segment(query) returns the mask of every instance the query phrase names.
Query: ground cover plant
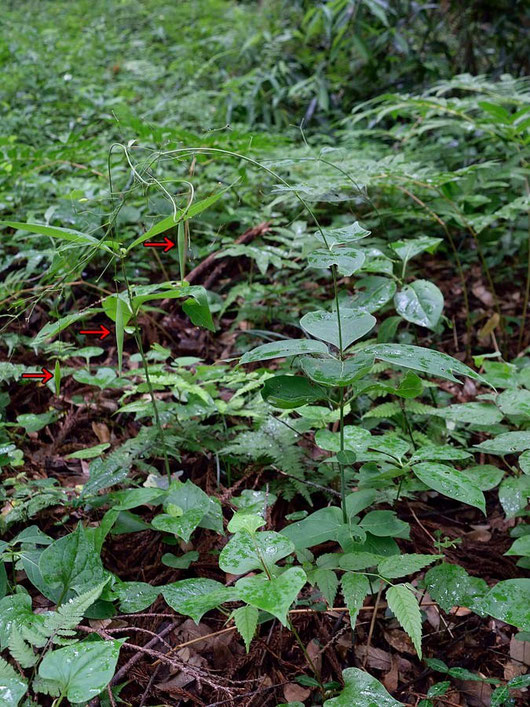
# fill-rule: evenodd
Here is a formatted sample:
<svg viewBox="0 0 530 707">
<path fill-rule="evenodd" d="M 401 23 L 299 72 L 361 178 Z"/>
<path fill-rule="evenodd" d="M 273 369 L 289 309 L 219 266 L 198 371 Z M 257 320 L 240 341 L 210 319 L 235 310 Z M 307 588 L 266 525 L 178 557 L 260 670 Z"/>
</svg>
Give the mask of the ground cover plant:
<svg viewBox="0 0 530 707">
<path fill-rule="evenodd" d="M 530 111 L 524 3 L 386 3 L 374 0 L 236 2 L 231 0 L 46 2 L 6 3 L 0 42 L 2 125 L 0 137 L 0 330 L 0 698 L 4 705 L 245 705 L 249 706 L 524 705 L 530 690 L 530 555 L 528 513 L 530 490 L 530 231 L 528 174 Z"/>
</svg>

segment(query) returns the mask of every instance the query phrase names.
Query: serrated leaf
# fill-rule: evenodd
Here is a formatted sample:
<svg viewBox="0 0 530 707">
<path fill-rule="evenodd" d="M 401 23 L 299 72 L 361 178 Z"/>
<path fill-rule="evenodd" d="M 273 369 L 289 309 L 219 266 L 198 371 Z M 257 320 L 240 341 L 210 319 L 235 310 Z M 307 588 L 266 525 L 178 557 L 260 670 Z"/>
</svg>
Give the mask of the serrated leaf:
<svg viewBox="0 0 530 707">
<path fill-rule="evenodd" d="M 420 660 L 422 656 L 421 642 L 422 636 L 422 622 L 420 609 L 417 600 L 415 596 L 408 586 L 402 584 L 391 586 L 387 591 L 386 596 L 388 606 L 400 624 L 412 640 Z"/>
<path fill-rule="evenodd" d="M 314 580 L 319 590 L 324 596 L 330 607 L 333 607 L 339 583 L 336 573 L 332 569 L 318 568 L 314 574 Z"/>
<path fill-rule="evenodd" d="M 255 607 L 248 605 L 236 609 L 233 613 L 234 621 L 238 631 L 242 637 L 245 643 L 246 651 L 248 653 L 252 639 L 255 634 L 257 626 L 259 612 Z"/>
<path fill-rule="evenodd" d="M 367 578 L 363 574 L 359 574 L 351 572 L 346 572 L 343 576 L 341 582 L 342 592 L 349 612 L 352 629 L 355 630 L 356 621 L 359 611 L 363 604 L 366 597 L 370 591 L 370 585 Z"/>
<path fill-rule="evenodd" d="M 390 579 L 402 577 L 415 573 L 439 559 L 443 558 L 443 555 L 407 554 L 395 556 L 384 559 L 378 566 L 378 572 L 383 576 Z"/>
</svg>

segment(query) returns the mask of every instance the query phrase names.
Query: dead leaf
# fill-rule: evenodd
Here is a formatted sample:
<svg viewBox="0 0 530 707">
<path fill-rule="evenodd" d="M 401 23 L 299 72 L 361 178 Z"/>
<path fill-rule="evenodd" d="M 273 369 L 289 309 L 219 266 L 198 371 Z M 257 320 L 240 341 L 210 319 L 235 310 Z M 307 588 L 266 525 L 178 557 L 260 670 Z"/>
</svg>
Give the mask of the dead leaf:
<svg viewBox="0 0 530 707">
<path fill-rule="evenodd" d="M 515 660 L 519 661 L 525 665 L 530 666 L 530 642 L 517 640 L 515 637 L 512 637 L 510 644 L 510 657 Z"/>
<path fill-rule="evenodd" d="M 308 644 L 306 648 L 307 653 L 318 673 L 320 673 L 322 669 L 322 655 L 320 651 L 321 647 L 319 643 L 316 639 L 312 639 Z"/>
<path fill-rule="evenodd" d="M 396 656 L 391 656 L 391 667 L 390 671 L 383 676 L 382 681 L 386 689 L 390 692 L 397 690 L 398 684 L 399 675 L 398 668 L 398 661 Z"/>
<path fill-rule="evenodd" d="M 366 661 L 366 666 L 380 670 L 389 671 L 392 667 L 392 661 L 390 653 L 378 648 L 371 646 L 368 648 L 364 645 L 357 647 L 357 655 L 364 663 L 365 656 L 367 656 Z"/>
<path fill-rule="evenodd" d="M 478 283 L 472 287 L 472 292 L 475 297 L 483 304 L 487 307 L 494 307 L 494 299 L 492 295 L 486 288 L 482 283 Z"/>
<path fill-rule="evenodd" d="M 110 442 L 110 431 L 108 427 L 105 423 L 93 421 L 92 424 L 92 429 L 101 444 Z"/>
<path fill-rule="evenodd" d="M 295 683 L 289 683 L 283 687 L 283 694 L 286 702 L 303 702 L 309 698 L 311 691 L 304 687 Z"/>
<path fill-rule="evenodd" d="M 400 653 L 408 653 L 413 655 L 417 655 L 411 640 L 405 632 L 398 629 L 392 629 L 394 630 L 385 631 L 384 634 L 386 640 L 390 646 Z"/>
<path fill-rule="evenodd" d="M 458 681 L 459 688 L 466 696 L 466 702 L 471 707 L 490 707 L 491 703 L 491 698 L 492 688 L 490 684 L 476 681 Z"/>
<path fill-rule="evenodd" d="M 498 313 L 494 313 L 479 331 L 478 336 L 479 340 L 485 339 L 495 331 L 498 326 L 500 322 L 500 318 Z"/>
</svg>

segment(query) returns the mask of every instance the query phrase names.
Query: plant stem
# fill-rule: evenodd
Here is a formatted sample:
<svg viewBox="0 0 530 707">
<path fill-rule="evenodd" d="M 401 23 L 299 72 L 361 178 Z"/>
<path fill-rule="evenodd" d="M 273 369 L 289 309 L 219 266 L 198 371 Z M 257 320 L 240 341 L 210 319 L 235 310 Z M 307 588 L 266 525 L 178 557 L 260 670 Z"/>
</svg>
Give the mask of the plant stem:
<svg viewBox="0 0 530 707">
<path fill-rule="evenodd" d="M 324 694 L 324 685 L 323 687 L 321 676 L 314 663 L 308 653 L 290 617 L 289 616 L 288 621 L 289 627 L 293 634 L 308 664 L 313 672 L 318 683 L 322 694 Z"/>
<path fill-rule="evenodd" d="M 132 319 L 134 330 L 134 336 L 141 358 L 147 384 L 153 407 L 155 422 L 161 442 L 165 469 L 169 485 L 171 482 L 171 471 L 168 458 L 164 432 L 161 422 L 152 384 L 149 373 L 149 367 L 146 359 L 138 323 L 136 311 L 133 304 L 133 299 L 129 281 L 125 269 L 123 258 L 121 258 L 120 263 L 123 277 L 125 282 L 132 314 Z"/>
</svg>

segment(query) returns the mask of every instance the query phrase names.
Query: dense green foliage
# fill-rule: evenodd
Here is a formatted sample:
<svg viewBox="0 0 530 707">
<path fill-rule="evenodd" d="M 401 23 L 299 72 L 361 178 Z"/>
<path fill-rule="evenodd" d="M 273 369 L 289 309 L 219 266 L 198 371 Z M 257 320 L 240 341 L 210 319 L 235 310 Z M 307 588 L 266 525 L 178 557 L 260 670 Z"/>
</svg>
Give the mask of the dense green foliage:
<svg viewBox="0 0 530 707">
<path fill-rule="evenodd" d="M 529 679 L 447 665 L 425 620 L 427 605 L 449 614 L 455 606 L 509 626 L 510 636 L 525 642 L 530 634 L 530 555 L 527 501 L 530 494 L 529 159 L 530 100 L 522 2 L 432 3 L 332 0 L 328 2 L 122 1 L 35 2 L 7 3 L 0 42 L 3 120 L 0 141 L 1 250 L 0 466 L 2 499 L 0 560 L 0 693 L 6 705 L 113 703 L 126 679 L 113 679 L 124 642 L 135 651 L 134 614 L 171 610 L 198 623 L 211 611 L 237 629 L 247 654 L 278 622 L 292 632 L 305 660 L 298 679 L 313 691 L 307 705 L 404 705 L 407 685 L 392 697 L 377 679 L 354 666 L 355 649 L 330 681 L 313 662 L 293 622 L 295 606 L 321 613 L 337 605 L 347 611 L 354 636 L 359 612 L 374 608 L 368 648 L 381 599 L 411 640 L 411 651 L 428 669 L 449 679 L 432 684 L 420 704 L 429 707 L 460 678 L 492 685 L 492 705 L 516 704 Z M 411 503 L 461 515 L 466 529 L 494 519 L 505 536 L 510 576 L 483 576 L 454 559 L 460 538 L 429 533 L 411 508 Z M 152 538 L 165 549 L 125 576 L 109 550 L 132 537 Z M 212 704 L 229 684 L 193 667 L 192 680 L 205 680 Z M 20 377 L 45 365 L 54 377 L 41 387 Z M 100 342 L 79 332 L 103 324 L 113 333 Z M 415 547 L 415 525 L 429 537 L 428 553 Z M 113 619 L 119 612 L 128 616 L 126 624 L 90 624 L 86 620 Z M 170 237 L 177 246 L 168 251 L 143 245 Z M 162 652 L 153 655 L 174 671 L 183 664 Z"/>
</svg>

